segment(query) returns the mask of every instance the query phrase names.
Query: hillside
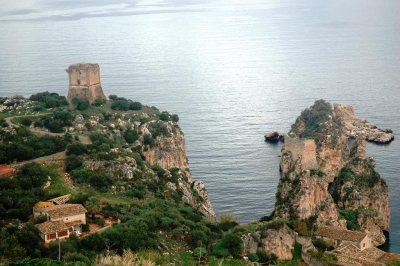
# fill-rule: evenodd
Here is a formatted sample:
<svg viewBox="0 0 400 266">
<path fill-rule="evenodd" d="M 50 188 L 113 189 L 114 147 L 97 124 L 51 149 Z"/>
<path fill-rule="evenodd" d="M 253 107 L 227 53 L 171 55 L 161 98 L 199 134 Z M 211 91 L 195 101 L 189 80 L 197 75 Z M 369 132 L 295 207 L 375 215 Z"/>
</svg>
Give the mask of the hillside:
<svg viewBox="0 0 400 266">
<path fill-rule="evenodd" d="M 35 203 L 71 193 L 70 203 L 83 204 L 88 211 L 87 216 L 88 223 L 106 228 L 102 233 L 92 233 L 84 237 L 71 237 L 66 241 L 61 241 L 61 260 L 73 264 L 97 264 L 102 261 L 128 257 L 138 265 L 147 261 L 148 265 L 164 265 L 170 263 L 177 265 L 196 264 L 200 261 L 213 265 L 219 264 L 221 259 L 229 257 L 222 265 L 246 265 L 245 261 L 235 259 L 241 254 L 240 237 L 236 234 L 230 234 L 229 230 L 237 224 L 235 216 L 229 216 L 218 224 L 206 188 L 201 181 L 192 180 L 186 154 L 185 140 L 180 128 L 178 116 L 112 94 L 109 101 L 97 101 L 91 105 L 84 101 L 76 100 L 70 106 L 63 95 L 45 92 L 30 96 L 30 100 L 19 97 L 0 99 L 0 140 L 0 164 L 10 164 L 18 170 L 14 177 L 0 177 L 0 210 L 2 242 L 0 246 L 0 263 L 10 263 L 29 257 L 24 263 L 44 263 L 49 266 L 58 263 L 43 258 L 58 260 L 58 243 L 53 241 L 47 249 L 39 239 L 37 229 L 34 224 L 42 222 L 29 218 Z M 107 228 L 109 222 L 116 225 Z M 213 247 L 216 242 L 220 243 L 217 248 Z M 91 230 L 88 225 L 84 230 Z"/>
</svg>

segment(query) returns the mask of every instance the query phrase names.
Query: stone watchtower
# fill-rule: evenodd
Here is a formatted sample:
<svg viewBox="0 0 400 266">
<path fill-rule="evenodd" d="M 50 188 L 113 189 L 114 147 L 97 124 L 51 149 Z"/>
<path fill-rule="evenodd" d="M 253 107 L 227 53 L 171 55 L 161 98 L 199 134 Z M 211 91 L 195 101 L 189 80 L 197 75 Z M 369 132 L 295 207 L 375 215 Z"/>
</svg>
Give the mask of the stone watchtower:
<svg viewBox="0 0 400 266">
<path fill-rule="evenodd" d="M 67 98 L 70 103 L 73 98 L 77 98 L 81 100 L 89 101 L 90 105 L 97 99 L 106 99 L 106 98 L 103 92 L 100 80 L 100 69 L 98 64 L 82 63 L 70 65 L 66 71 L 69 75 L 69 89 Z"/>
</svg>

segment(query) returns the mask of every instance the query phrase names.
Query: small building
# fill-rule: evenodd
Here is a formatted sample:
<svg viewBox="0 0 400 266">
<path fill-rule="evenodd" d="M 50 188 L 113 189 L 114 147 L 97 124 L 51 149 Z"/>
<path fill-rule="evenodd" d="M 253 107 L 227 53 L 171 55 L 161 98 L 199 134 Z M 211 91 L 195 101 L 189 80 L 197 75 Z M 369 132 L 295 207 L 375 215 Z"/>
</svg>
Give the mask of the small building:
<svg viewBox="0 0 400 266">
<path fill-rule="evenodd" d="M 329 226 L 320 226 L 315 233 L 316 236 L 320 237 L 325 240 L 333 240 L 335 243 L 334 247 L 336 248 L 342 245 L 352 244 L 361 250 L 368 248 L 374 247 L 371 239 L 366 233 L 355 231 L 353 231 L 337 227 Z"/>
<path fill-rule="evenodd" d="M 67 204 L 57 205 L 52 202 L 38 202 L 33 208 L 33 213 L 35 218 L 41 215 L 45 216 L 47 220 L 46 222 L 37 225 L 40 232 L 40 237 L 47 243 L 58 238 L 67 238 L 73 232 L 79 234 L 82 232 L 82 224 L 86 224 L 86 215 L 87 210 L 80 204 Z"/>
<path fill-rule="evenodd" d="M 15 175 L 16 174 L 16 170 L 12 168 L 6 164 L 1 164 L 0 167 L 0 177 L 10 177 Z"/>
</svg>

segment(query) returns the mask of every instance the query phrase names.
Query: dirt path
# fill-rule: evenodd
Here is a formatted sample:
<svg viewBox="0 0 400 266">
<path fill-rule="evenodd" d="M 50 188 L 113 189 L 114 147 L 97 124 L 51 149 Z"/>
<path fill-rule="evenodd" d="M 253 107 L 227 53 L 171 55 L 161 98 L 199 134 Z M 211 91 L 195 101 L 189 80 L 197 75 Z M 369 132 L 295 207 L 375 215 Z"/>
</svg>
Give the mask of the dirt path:
<svg viewBox="0 0 400 266">
<path fill-rule="evenodd" d="M 58 136 L 62 136 L 66 133 L 56 133 L 45 131 L 44 131 L 33 129 L 30 128 L 30 131 L 39 135 L 45 135 Z M 91 139 L 87 136 L 83 136 L 81 135 L 77 137 L 79 137 L 79 141 L 84 144 L 92 144 L 92 143 Z M 11 121 L 13 119 L 17 117 L 25 117 L 23 116 L 11 116 L 13 117 L 9 117 L 5 118 L 5 121 L 9 124 L 15 126 L 13 127 L 18 127 L 20 126 L 16 124 Z M 39 114 L 35 115 L 25 115 L 28 116 L 36 116 L 49 115 L 47 114 Z"/>
<path fill-rule="evenodd" d="M 29 160 L 15 163 L 16 164 L 12 164 L 11 167 L 14 167 L 22 165 L 27 163 L 34 162 L 43 163 L 47 163 L 55 161 L 65 160 L 66 156 L 66 152 L 64 151 L 56 153 L 50 155 L 44 156 Z"/>
</svg>

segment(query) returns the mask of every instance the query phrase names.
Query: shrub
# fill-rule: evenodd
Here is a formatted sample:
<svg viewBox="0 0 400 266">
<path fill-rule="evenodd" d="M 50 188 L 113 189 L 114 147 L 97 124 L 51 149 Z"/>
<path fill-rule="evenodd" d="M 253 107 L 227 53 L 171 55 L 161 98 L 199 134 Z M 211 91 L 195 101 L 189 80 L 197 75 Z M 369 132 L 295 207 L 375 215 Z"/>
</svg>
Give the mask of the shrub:
<svg viewBox="0 0 400 266">
<path fill-rule="evenodd" d="M 255 262 L 259 260 L 259 258 L 257 254 L 255 253 L 248 253 L 247 258 L 248 256 L 248 258 L 251 262 Z"/>
<path fill-rule="evenodd" d="M 103 100 L 105 99 L 101 99 L 97 98 L 98 99 L 95 99 L 94 105 L 96 106 L 100 106 L 107 101 Z"/>
<path fill-rule="evenodd" d="M 131 144 L 137 140 L 139 139 L 139 135 L 138 135 L 137 131 L 129 129 L 124 132 L 124 137 L 127 143 Z"/>
<path fill-rule="evenodd" d="M 357 217 L 358 217 L 358 211 L 356 210 L 349 210 L 339 209 L 339 216 L 347 220 L 347 229 L 352 230 L 359 230 L 360 228 Z"/>
<path fill-rule="evenodd" d="M 66 153 L 67 155 L 71 155 L 73 154 L 77 156 L 87 153 L 87 150 L 86 145 L 83 144 L 79 142 L 75 142 L 71 144 L 69 144 L 67 145 L 67 149 Z"/>
<path fill-rule="evenodd" d="M 111 108 L 114 110 L 118 110 L 125 111 L 129 110 L 129 102 L 125 99 L 117 98 L 119 99 L 114 100 L 112 104 L 111 103 Z"/>
<path fill-rule="evenodd" d="M 32 124 L 32 120 L 28 117 L 23 117 L 21 121 L 21 124 L 28 127 Z"/>
<path fill-rule="evenodd" d="M 91 265 L 91 263 L 88 257 L 83 254 L 77 252 L 73 252 L 71 253 L 67 253 L 63 256 L 63 260 L 70 263 L 73 263 L 73 265 L 77 265 L 76 262 L 83 262 L 85 266 L 86 265 Z"/>
<path fill-rule="evenodd" d="M 222 238 L 222 246 L 228 249 L 230 254 L 234 257 L 238 257 L 242 251 L 243 247 L 243 243 L 241 238 L 239 236 L 232 233 L 229 233 Z"/>
<path fill-rule="evenodd" d="M 42 111 L 43 109 L 41 105 L 35 105 L 37 106 L 33 107 L 33 111 L 38 112 Z"/>
<path fill-rule="evenodd" d="M 102 219 L 98 219 L 96 222 L 96 224 L 100 227 L 104 227 L 105 223 L 106 222 Z"/>
<path fill-rule="evenodd" d="M 194 254 L 193 252 L 194 257 L 198 259 L 199 258 L 206 258 L 207 256 L 207 251 L 205 247 L 197 247 L 196 249 L 195 247 Z"/>
<path fill-rule="evenodd" d="M 83 164 L 83 158 L 74 154 L 71 155 L 65 158 L 66 167 L 66 171 L 69 172 L 70 172 L 75 169 L 80 168 Z"/>
<path fill-rule="evenodd" d="M 109 95 L 109 99 L 111 100 L 115 100 L 119 97 L 117 95 L 113 94 L 111 95 Z"/>
<path fill-rule="evenodd" d="M 163 112 L 159 115 L 159 119 L 166 122 L 169 121 L 169 114 L 165 112 Z"/>
<path fill-rule="evenodd" d="M 174 114 L 173 116 L 172 114 L 172 121 L 177 122 L 179 121 L 179 119 L 178 115 Z"/>
<path fill-rule="evenodd" d="M 239 220 L 237 216 L 234 214 L 224 213 L 219 215 L 219 222 L 222 223 L 229 222 L 233 222 L 237 224 L 239 224 Z"/>
<path fill-rule="evenodd" d="M 134 102 L 130 104 L 129 107 L 130 110 L 141 110 L 142 108 L 142 104 L 139 102 Z"/>
<path fill-rule="evenodd" d="M 154 141 L 151 135 L 149 134 L 144 134 L 143 137 L 143 144 L 146 145 L 151 145 L 149 146 L 153 145 Z"/>
<path fill-rule="evenodd" d="M 269 253 L 265 250 L 260 248 L 260 249 L 257 250 L 256 253 L 259 258 L 258 262 L 261 263 L 266 264 L 270 264 L 275 265 L 277 260 L 278 259 L 276 255 L 272 253 Z"/>
<path fill-rule="evenodd" d="M 222 245 L 222 240 L 218 240 L 214 245 L 213 247 L 212 254 L 213 255 L 219 258 L 224 258 L 230 256 L 229 250 Z"/>
</svg>

